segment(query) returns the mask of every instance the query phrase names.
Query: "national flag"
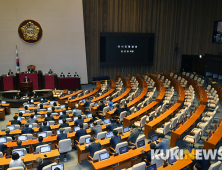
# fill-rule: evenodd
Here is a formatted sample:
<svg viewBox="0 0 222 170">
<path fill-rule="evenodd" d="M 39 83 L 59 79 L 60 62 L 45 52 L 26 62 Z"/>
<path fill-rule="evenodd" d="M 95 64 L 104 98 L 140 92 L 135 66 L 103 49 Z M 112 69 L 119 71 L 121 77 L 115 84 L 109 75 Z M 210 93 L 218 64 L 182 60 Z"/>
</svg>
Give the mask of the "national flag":
<svg viewBox="0 0 222 170">
<path fill-rule="evenodd" d="M 18 49 L 16 44 L 16 71 L 19 72 L 20 72 L 19 60 L 18 53 Z"/>
</svg>

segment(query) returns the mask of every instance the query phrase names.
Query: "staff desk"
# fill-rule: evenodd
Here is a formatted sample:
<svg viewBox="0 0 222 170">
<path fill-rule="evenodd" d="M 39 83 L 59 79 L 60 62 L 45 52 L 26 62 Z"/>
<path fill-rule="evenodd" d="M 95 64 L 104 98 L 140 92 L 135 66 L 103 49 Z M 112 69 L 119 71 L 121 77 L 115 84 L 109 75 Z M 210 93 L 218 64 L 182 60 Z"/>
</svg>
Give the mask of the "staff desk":
<svg viewBox="0 0 222 170">
<path fill-rule="evenodd" d="M 28 154 L 24 155 L 26 156 L 24 156 L 20 158 L 25 160 L 24 161 L 25 165 L 28 162 L 35 161 L 37 157 L 42 157 L 40 158 L 46 159 L 46 157 L 43 155 L 47 155 L 47 159 L 49 158 L 52 159 L 54 157 L 59 157 L 60 155 L 59 151 L 57 150 L 59 149 L 53 149 L 55 150 L 51 150 L 51 152 L 44 153 L 34 154 L 35 153 Z M 0 166 L 8 166 L 11 161 L 11 158 L 8 158 L 8 159 L 4 157 L 2 158 L 0 158 Z M 28 165 L 27 169 L 28 167 L 28 169 L 37 168 L 33 166 L 35 164 L 30 164 L 32 165 Z M 58 163 L 59 163 L 59 158 L 58 161 L 54 161 Z M 9 167 L 5 168 L 6 169 Z"/>
<path fill-rule="evenodd" d="M 110 159 L 107 159 L 102 161 L 96 162 L 91 164 L 91 168 L 92 170 L 96 170 L 117 169 L 115 168 L 121 169 L 131 167 L 135 164 L 135 163 L 136 162 L 129 159 L 136 157 L 137 157 L 137 161 L 138 159 L 141 163 L 141 158 L 145 156 L 146 154 L 147 153 L 143 154 L 141 152 L 143 149 L 146 152 L 150 151 L 150 144 L 145 143 L 145 148 L 141 147 L 134 150 L 130 149 L 128 153 L 123 154 L 116 156 L 110 156 Z M 120 163 L 119 167 L 113 168 L 112 165 Z M 127 162 L 125 161 L 129 160 L 131 161 L 127 164 L 120 164 L 125 162 Z"/>
<path fill-rule="evenodd" d="M 5 119 L 5 109 L 4 108 L 0 108 L 0 119 L 6 120 Z"/>
<path fill-rule="evenodd" d="M 9 134 L 14 135 L 21 134 L 21 130 L 19 129 L 15 129 L 17 130 L 12 131 L 11 130 Z M 2 136 L 6 135 L 5 131 L 0 131 L 0 136 Z"/>
<path fill-rule="evenodd" d="M 86 144 L 85 143 L 81 145 L 80 143 L 78 146 L 78 163 L 81 164 L 81 161 L 86 160 L 89 155 L 90 155 L 90 151 L 86 150 L 85 149 Z M 104 147 L 101 149 L 107 149 L 105 150 L 109 151 L 109 147 L 113 146 L 112 145 L 110 142 L 110 139 L 112 138 L 107 138 L 109 139 L 97 140 L 94 142 L 99 143 Z M 122 140 L 124 141 L 127 140 L 131 133 L 130 130 L 129 132 L 123 133 L 123 137 L 122 135 L 120 135 Z"/>
<path fill-rule="evenodd" d="M 148 139 L 148 135 L 155 130 L 157 126 L 160 126 L 163 122 L 167 121 L 172 114 L 181 106 L 181 103 L 177 103 L 175 104 L 169 109 L 167 109 L 167 111 L 163 113 L 158 117 L 154 119 L 150 122 L 145 124 L 145 128 L 144 132 L 146 139 Z"/>
<path fill-rule="evenodd" d="M 5 108 L 7 113 L 10 114 L 11 114 L 10 103 L 5 103 L 7 104 L 1 104 L 2 108 Z"/>
<path fill-rule="evenodd" d="M 59 97 L 58 99 L 58 103 L 61 104 L 65 104 L 65 103 L 68 99 L 70 97 L 78 95 L 78 94 L 83 92 L 83 90 L 78 90 L 78 91 L 71 94 L 67 95 L 63 97 Z"/>
<path fill-rule="evenodd" d="M 133 113 L 129 116 L 123 118 L 123 127 L 129 126 L 131 124 L 135 121 L 135 119 L 140 117 L 145 113 L 151 109 L 153 109 L 158 103 L 157 101 L 153 101 L 153 102 L 147 105 L 146 107 L 142 108 L 138 111 Z"/>
<path fill-rule="evenodd" d="M 215 149 L 217 144 L 218 144 L 222 137 L 222 132 L 221 134 L 222 130 L 222 122 L 217 129 L 212 135 L 209 139 L 204 141 L 204 148 L 208 151 L 210 149 Z"/>
<path fill-rule="evenodd" d="M 77 99 L 70 100 L 68 101 L 68 105 L 70 108 L 74 108 L 76 103 L 83 99 L 84 99 L 91 96 L 95 94 L 100 90 L 101 86 L 101 82 L 99 81 L 97 81 L 97 84 L 95 89 L 91 92 L 81 97 L 75 98 Z"/>
<path fill-rule="evenodd" d="M 176 141 L 183 136 L 184 132 L 185 134 L 187 130 L 194 125 L 197 120 L 199 119 L 206 107 L 206 105 L 200 105 L 196 111 L 184 124 L 180 124 L 180 127 L 178 129 L 171 132 L 171 136 L 170 145 L 171 147 L 175 147 L 176 145 Z"/>
</svg>

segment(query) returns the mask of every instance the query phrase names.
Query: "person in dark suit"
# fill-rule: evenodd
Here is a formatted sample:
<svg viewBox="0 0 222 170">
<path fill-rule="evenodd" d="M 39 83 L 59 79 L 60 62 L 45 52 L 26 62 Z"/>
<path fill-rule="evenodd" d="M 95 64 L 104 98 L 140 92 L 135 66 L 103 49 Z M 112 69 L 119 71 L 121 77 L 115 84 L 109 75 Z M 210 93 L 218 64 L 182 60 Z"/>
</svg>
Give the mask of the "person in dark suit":
<svg viewBox="0 0 222 170">
<path fill-rule="evenodd" d="M 40 109 L 45 109 L 43 108 L 43 104 L 40 104 Z M 44 99 L 43 99 L 44 100 Z M 43 101 L 44 102 L 44 101 Z"/>
<path fill-rule="evenodd" d="M 33 94 L 34 92 L 33 97 L 33 98 L 37 98 L 38 96 L 34 90 Z"/>
<path fill-rule="evenodd" d="M 52 109 L 52 113 L 55 113 L 55 107 L 53 105 Z"/>
<path fill-rule="evenodd" d="M 59 119 L 65 119 L 70 117 L 66 114 L 66 110 L 63 110 L 63 114 L 61 115 L 60 115 Z"/>
<path fill-rule="evenodd" d="M 14 150 L 15 149 L 19 149 L 23 148 L 26 149 L 26 150 L 28 154 L 28 151 L 26 147 L 24 146 L 22 146 L 22 141 L 21 140 L 17 140 L 17 146 L 12 149 Z"/>
<path fill-rule="evenodd" d="M 138 132 L 137 128 L 135 128 L 135 124 L 132 124 L 130 127 L 131 134 L 130 135 L 128 139 L 127 140 L 128 144 L 129 143 L 129 146 L 133 146 L 135 145 L 131 144 L 128 142 L 135 143 L 137 138 L 138 138 L 139 134 L 139 130 Z"/>
<path fill-rule="evenodd" d="M 91 131 L 93 131 L 95 133 L 95 137 L 97 137 L 97 134 L 101 132 L 102 132 L 102 126 L 98 125 L 97 126 L 97 122 L 94 122 L 93 124 L 93 128 L 92 126 Z"/>
<path fill-rule="evenodd" d="M 51 68 L 48 73 L 49 74 L 53 74 L 53 72 Z"/>
<path fill-rule="evenodd" d="M 71 77 L 71 75 L 69 71 L 67 77 Z"/>
<path fill-rule="evenodd" d="M 27 76 L 26 74 L 25 77 L 23 80 L 23 82 L 30 82 L 30 80 Z"/>
<path fill-rule="evenodd" d="M 90 98 L 87 98 L 86 102 L 84 104 L 85 107 L 89 107 L 91 103 L 91 102 Z"/>
<path fill-rule="evenodd" d="M 59 141 L 65 139 L 67 139 L 67 135 L 68 134 L 64 133 L 64 129 L 62 128 L 59 129 L 60 132 L 61 133 L 57 135 L 57 140 Z"/>
<path fill-rule="evenodd" d="M 105 105 L 101 99 L 99 106 L 97 107 L 99 111 L 99 113 L 102 113 L 103 111 L 103 107 L 104 109 Z M 97 114 L 98 114 L 98 113 L 97 112 Z"/>
<path fill-rule="evenodd" d="M 77 110 L 73 112 L 73 116 L 76 117 L 80 115 L 82 115 L 82 110 L 79 110 L 76 106 L 75 110 Z"/>
<path fill-rule="evenodd" d="M 12 154 L 12 158 L 9 164 L 9 168 L 12 168 L 23 167 L 25 170 L 26 168 L 25 164 L 20 160 L 22 159 L 19 159 L 20 157 L 18 153 L 16 152 Z"/>
<path fill-rule="evenodd" d="M 62 73 L 64 72 L 61 72 L 60 77 L 64 77 L 66 76 Z"/>
<path fill-rule="evenodd" d="M 64 122 L 58 127 L 60 128 L 69 127 L 69 123 L 67 123 L 65 118 L 61 120 Z"/>
<path fill-rule="evenodd" d="M 119 104 L 116 105 L 117 108 L 114 113 L 116 116 L 120 116 L 120 114 L 122 111 L 122 110 L 119 106 Z"/>
<path fill-rule="evenodd" d="M 54 101 L 53 106 L 57 106 L 57 103 L 55 102 Z"/>
<path fill-rule="evenodd" d="M 84 120 L 83 120 L 81 115 L 79 115 L 77 120 L 75 122 L 76 127 L 77 126 L 81 123 L 84 123 Z"/>
<path fill-rule="evenodd" d="M 28 120 L 27 122 L 30 124 L 37 123 L 38 123 L 38 120 L 34 118 L 34 114 L 32 114 Z"/>
<path fill-rule="evenodd" d="M 94 113 L 93 112 L 92 117 L 89 122 L 89 123 L 93 123 L 96 119 L 97 120 L 96 116 L 98 116 Z"/>
<path fill-rule="evenodd" d="M 35 116 L 36 115 L 38 114 L 38 113 L 36 108 L 34 111 Z"/>
<path fill-rule="evenodd" d="M 193 167 L 193 170 L 204 170 L 203 166 L 199 163 L 197 161 Z"/>
<path fill-rule="evenodd" d="M 14 117 L 14 120 L 11 121 L 11 125 L 21 125 L 21 123 L 18 119 L 17 121 L 18 117 L 16 114 Z"/>
<path fill-rule="evenodd" d="M 146 153 L 148 154 L 147 155 L 146 160 L 147 160 L 146 165 L 149 166 L 150 164 L 148 163 L 151 163 L 151 157 L 152 159 L 151 154 L 151 150 L 155 150 L 154 151 L 156 154 L 156 144 L 155 143 L 151 143 L 150 145 L 150 149 L 152 149 Z M 144 159 L 146 158 L 142 158 L 142 162 Z"/>
<path fill-rule="evenodd" d="M 117 130 L 113 130 L 113 132 L 114 136 L 112 138 L 111 136 L 110 143 L 112 144 L 112 148 L 114 149 L 115 149 L 117 144 L 122 142 L 121 136 L 119 134 L 118 136 L 118 131 Z M 110 150 L 113 151 L 112 149 Z"/>
<path fill-rule="evenodd" d="M 93 136 L 91 139 L 90 137 L 90 144 L 86 144 L 85 149 L 85 150 L 89 150 L 90 152 L 90 156 L 93 158 L 95 152 L 100 150 L 102 146 L 101 145 L 98 141 L 98 143 L 95 143 L 95 140 Z"/>
<path fill-rule="evenodd" d="M 123 109 L 122 107 L 122 111 L 127 111 L 127 114 L 129 112 L 129 108 L 128 108 L 126 103 L 125 102 Z"/>
<path fill-rule="evenodd" d="M 45 121 L 54 121 L 54 118 L 52 117 L 50 112 L 47 113 L 47 118 L 46 116 Z"/>
<path fill-rule="evenodd" d="M 113 131 L 113 129 L 117 128 L 117 124 L 116 124 L 114 119 L 111 119 L 111 123 L 107 125 L 106 126 L 107 129 L 108 127 L 109 131 Z"/>
<path fill-rule="evenodd" d="M 43 123 L 43 127 L 42 125 L 39 129 L 40 132 L 47 131 L 51 131 L 51 127 L 49 126 L 47 126 L 47 122 L 45 120 Z"/>
<path fill-rule="evenodd" d="M 39 166 L 38 165 L 37 170 L 41 170 L 46 166 L 52 164 L 53 163 L 55 163 L 49 160 L 44 159 L 44 161 L 41 157 L 37 157 L 36 160 L 36 161 Z"/>
<path fill-rule="evenodd" d="M 12 73 L 11 68 L 8 73 L 8 77 L 9 75 L 13 75 L 13 71 Z"/>
<path fill-rule="evenodd" d="M 0 143 L 0 152 L 3 152 L 5 148 L 6 150 L 7 147 L 8 146 L 2 143 Z"/>
<path fill-rule="evenodd" d="M 25 128 L 22 129 L 22 134 L 30 134 L 34 133 L 34 130 L 31 128 L 29 128 L 29 123 L 25 123 Z"/>
<path fill-rule="evenodd" d="M 78 72 L 75 72 L 74 77 L 76 77 L 76 78 L 80 76 L 76 73 Z"/>
<path fill-rule="evenodd" d="M 28 70 L 28 72 L 33 73 L 34 71 L 32 67 L 31 66 Z"/>
<path fill-rule="evenodd" d="M 15 141 L 15 137 L 11 134 L 10 133 L 10 129 L 8 128 L 6 128 L 5 133 L 6 131 L 6 135 L 3 136 L 7 137 L 11 137 L 13 141 L 14 139 Z"/>
<path fill-rule="evenodd" d="M 86 129 L 83 129 L 83 123 L 79 123 L 81 124 L 78 126 L 80 126 L 80 130 L 77 131 L 75 135 L 77 137 L 77 141 L 79 141 L 79 138 L 82 136 L 87 135 Z"/>
<path fill-rule="evenodd" d="M 39 143 L 35 143 L 34 145 L 34 149 L 36 152 L 36 147 L 42 145 L 46 144 L 42 142 L 44 138 L 41 136 L 39 136 L 38 139 Z"/>
</svg>

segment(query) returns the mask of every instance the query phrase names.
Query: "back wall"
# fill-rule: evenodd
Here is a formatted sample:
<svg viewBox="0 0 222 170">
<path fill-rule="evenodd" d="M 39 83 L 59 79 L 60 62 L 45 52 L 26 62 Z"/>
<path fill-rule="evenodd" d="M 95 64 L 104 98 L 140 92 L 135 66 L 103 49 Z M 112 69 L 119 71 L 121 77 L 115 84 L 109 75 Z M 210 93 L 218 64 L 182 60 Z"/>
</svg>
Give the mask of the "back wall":
<svg viewBox="0 0 222 170">
<path fill-rule="evenodd" d="M 36 66 L 36 69 L 47 73 L 50 68 L 56 73 L 64 72 L 66 75 L 69 71 L 73 76 L 75 71 L 80 75 L 82 84 L 88 84 L 86 59 L 85 46 L 85 42 L 82 0 L 40 0 L 36 1 L 24 0 L 0 0 L 0 74 L 7 73 L 10 68 L 14 73 L 16 70 L 16 58 L 15 47 L 17 44 L 20 63 L 20 71 L 27 71 L 27 66 L 31 64 Z M 18 34 L 18 27 L 20 23 L 27 19 L 31 19 L 39 22 L 43 30 L 43 37 L 37 44 L 25 44 L 20 38 Z"/>
</svg>

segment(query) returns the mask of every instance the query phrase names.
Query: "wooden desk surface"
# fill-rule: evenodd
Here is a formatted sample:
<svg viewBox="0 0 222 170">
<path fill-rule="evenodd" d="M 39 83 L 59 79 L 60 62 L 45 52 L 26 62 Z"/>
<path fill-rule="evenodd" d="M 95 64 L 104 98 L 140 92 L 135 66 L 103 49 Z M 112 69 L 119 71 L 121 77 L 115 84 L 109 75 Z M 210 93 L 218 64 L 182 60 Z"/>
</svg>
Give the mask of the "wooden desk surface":
<svg viewBox="0 0 222 170">
<path fill-rule="evenodd" d="M 94 163 L 92 163 L 92 166 L 97 170 L 105 168 L 114 165 L 112 164 L 117 164 L 117 163 L 125 161 L 134 157 L 142 154 L 141 151 L 143 150 L 147 152 L 150 151 L 150 144 L 146 144 L 145 147 L 147 148 L 140 147 L 142 148 L 138 148 L 134 150 L 128 150 L 130 151 L 126 153 L 121 155 L 115 156 L 110 156 L 110 159 L 108 159 Z"/>
<path fill-rule="evenodd" d="M 21 134 L 21 130 L 19 129 L 17 129 L 13 131 L 10 131 L 10 134 L 14 135 L 17 134 Z M 0 131 L 0 136 L 6 135 L 5 131 Z"/>
<path fill-rule="evenodd" d="M 177 139 L 181 138 L 182 135 L 193 125 L 202 114 L 206 107 L 206 105 L 200 105 L 196 111 L 191 117 L 192 118 L 187 119 L 187 120 L 184 124 L 180 124 L 180 126 L 176 131 L 172 131 L 171 133 L 171 137 L 170 146 L 173 147 L 177 144 L 176 143 Z"/>
<path fill-rule="evenodd" d="M 68 98 L 76 95 L 84 91 L 82 90 L 78 90 L 78 91 L 68 95 L 62 96 L 64 97 L 60 97 L 57 99 L 61 100 L 68 99 Z"/>
<path fill-rule="evenodd" d="M 35 153 L 29 154 L 27 154 L 24 156 L 20 158 L 25 160 L 23 161 L 26 162 L 35 161 L 37 157 L 41 157 L 41 158 L 45 159 L 45 156 L 43 155 L 47 155 L 47 158 L 50 158 L 60 156 L 60 154 L 58 150 L 59 149 L 53 149 L 55 150 L 50 150 L 52 151 L 47 153 L 33 154 Z M 0 159 L 0 166 L 9 165 L 9 164 L 11 160 L 11 158 L 6 159 L 5 157 L 1 158 Z"/>
<path fill-rule="evenodd" d="M 128 95 L 131 90 L 131 88 L 127 88 L 124 92 L 125 93 L 123 93 L 119 96 L 115 98 L 111 101 L 113 101 L 113 103 L 120 102 L 120 100 L 121 100 Z"/>
<path fill-rule="evenodd" d="M 29 107 L 28 110 L 30 110 L 39 109 L 41 107 L 37 106 L 34 106 L 36 107 Z M 43 105 L 43 108 L 53 107 L 53 105 Z M 19 108 L 19 110 L 25 110 L 25 108 Z M 56 105 L 59 106 L 59 105 L 60 104 Z"/>
</svg>

